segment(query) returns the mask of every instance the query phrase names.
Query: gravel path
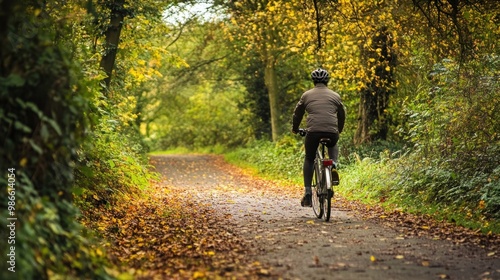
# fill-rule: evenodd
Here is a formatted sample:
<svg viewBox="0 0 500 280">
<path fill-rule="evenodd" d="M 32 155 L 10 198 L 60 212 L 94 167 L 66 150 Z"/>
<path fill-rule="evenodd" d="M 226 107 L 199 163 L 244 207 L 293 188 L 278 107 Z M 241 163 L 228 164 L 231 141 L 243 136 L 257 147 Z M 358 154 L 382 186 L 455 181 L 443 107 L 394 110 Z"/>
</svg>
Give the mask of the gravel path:
<svg viewBox="0 0 500 280">
<path fill-rule="evenodd" d="M 258 261 L 270 269 L 262 271 L 261 278 L 269 279 L 500 279 L 500 255 L 490 248 L 482 248 L 469 244 L 459 244 L 445 240 L 434 240 L 430 238 L 410 236 L 371 220 L 364 220 L 342 205 L 342 201 L 338 199 L 333 203 L 331 222 L 324 222 L 315 218 L 312 208 L 300 208 L 301 186 L 281 186 L 277 183 L 256 178 L 226 163 L 219 156 L 201 155 L 166 155 L 152 157 L 152 162 L 163 176 L 166 187 L 172 188 L 182 196 L 190 197 L 200 203 L 216 209 L 243 239 L 251 249 L 248 258 Z"/>
</svg>

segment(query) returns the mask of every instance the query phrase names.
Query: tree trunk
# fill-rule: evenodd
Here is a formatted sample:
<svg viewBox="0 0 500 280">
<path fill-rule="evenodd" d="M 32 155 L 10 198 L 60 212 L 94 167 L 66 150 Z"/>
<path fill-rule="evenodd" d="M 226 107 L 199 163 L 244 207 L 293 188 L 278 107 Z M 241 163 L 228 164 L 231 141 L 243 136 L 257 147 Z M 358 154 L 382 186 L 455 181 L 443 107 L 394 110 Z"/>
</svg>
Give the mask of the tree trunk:
<svg viewBox="0 0 500 280">
<path fill-rule="evenodd" d="M 391 48 L 393 43 L 390 34 L 385 27 L 381 27 L 374 38 L 370 51 L 366 52 L 366 61 L 370 61 L 370 58 L 375 59 L 375 71 L 371 80 L 361 92 L 358 116 L 358 127 L 354 139 L 355 144 L 369 143 L 378 140 L 386 140 L 389 130 L 387 109 L 389 105 L 389 98 L 395 81 L 393 72 L 397 62 L 395 56 L 392 52 Z M 367 63 L 369 69 L 374 66 Z M 382 50 L 379 52 L 375 51 L 378 49 Z"/>
<path fill-rule="evenodd" d="M 110 22 L 108 27 L 105 33 L 105 41 L 104 54 L 102 58 L 100 63 L 100 67 L 104 70 L 107 76 L 104 80 L 107 89 L 109 87 L 115 62 L 119 43 L 120 39 L 120 35 L 126 11 L 124 7 L 124 0 L 115 0 L 110 5 L 111 13 Z"/>
<path fill-rule="evenodd" d="M 386 111 L 388 104 L 390 92 L 385 89 L 377 89 L 373 91 L 369 89 L 365 89 L 361 94 L 360 100 L 358 126 L 355 136 L 355 143 L 359 144 L 372 142 L 378 140 L 386 140 L 388 132 L 388 125 L 386 117 Z"/>
<path fill-rule="evenodd" d="M 265 83 L 268 90 L 269 102 L 271 117 L 272 139 L 273 141 L 277 141 L 279 136 L 279 127 L 280 111 L 278 103 L 278 90 L 277 77 L 275 65 L 274 60 L 268 57 L 266 61 L 265 74 Z"/>
</svg>

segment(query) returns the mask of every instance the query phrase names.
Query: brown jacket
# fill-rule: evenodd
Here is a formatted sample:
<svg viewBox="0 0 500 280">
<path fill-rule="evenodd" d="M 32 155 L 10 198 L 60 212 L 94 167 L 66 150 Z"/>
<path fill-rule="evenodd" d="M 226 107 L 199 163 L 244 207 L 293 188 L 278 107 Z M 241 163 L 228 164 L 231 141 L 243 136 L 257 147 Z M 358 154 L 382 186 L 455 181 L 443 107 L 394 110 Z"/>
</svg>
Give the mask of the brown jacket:
<svg viewBox="0 0 500 280">
<path fill-rule="evenodd" d="M 321 83 L 317 83 L 314 88 L 305 92 L 301 97 L 295 108 L 293 116 L 293 123 L 292 130 L 297 131 L 302 120 L 304 113 L 308 112 L 307 121 L 307 130 L 310 132 L 327 132 L 340 134 L 344 128 L 345 118 L 345 111 L 339 94 L 331 90 L 325 85 Z"/>
</svg>

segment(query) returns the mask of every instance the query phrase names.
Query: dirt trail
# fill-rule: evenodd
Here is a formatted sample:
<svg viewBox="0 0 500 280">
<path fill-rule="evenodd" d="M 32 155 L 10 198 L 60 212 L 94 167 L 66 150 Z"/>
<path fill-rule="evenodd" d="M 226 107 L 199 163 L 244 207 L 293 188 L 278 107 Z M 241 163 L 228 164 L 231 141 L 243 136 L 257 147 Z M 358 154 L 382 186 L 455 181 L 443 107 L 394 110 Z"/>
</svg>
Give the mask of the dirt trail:
<svg viewBox="0 0 500 280">
<path fill-rule="evenodd" d="M 261 272 L 261 278 L 272 279 L 449 279 L 500 279 L 500 258 L 497 248 L 482 248 L 468 243 L 458 244 L 450 241 L 410 236 L 371 220 L 364 220 L 348 209 L 343 207 L 341 200 L 336 200 L 333 206 L 331 222 L 324 222 L 315 218 L 312 209 L 300 207 L 301 190 L 299 186 L 293 191 L 284 191 L 282 186 L 246 175 L 238 169 L 224 162 L 221 157 L 202 155 L 171 155 L 153 157 L 152 162 L 164 177 L 164 183 L 182 196 L 190 196 L 198 202 L 214 209 L 223 216 L 227 217 L 227 222 L 234 226 L 234 231 L 241 236 L 251 250 L 246 258 L 258 261 L 269 269 Z"/>
</svg>

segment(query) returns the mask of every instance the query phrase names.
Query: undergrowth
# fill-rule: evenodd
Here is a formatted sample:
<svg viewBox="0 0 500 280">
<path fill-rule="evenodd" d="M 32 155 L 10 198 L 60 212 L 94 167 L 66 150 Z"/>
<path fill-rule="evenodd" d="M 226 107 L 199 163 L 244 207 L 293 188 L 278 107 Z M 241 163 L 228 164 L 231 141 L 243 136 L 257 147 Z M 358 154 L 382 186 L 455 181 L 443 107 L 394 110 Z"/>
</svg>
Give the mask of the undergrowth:
<svg viewBox="0 0 500 280">
<path fill-rule="evenodd" d="M 225 159 L 229 162 L 247 168 L 254 170 L 258 174 L 275 179 L 291 181 L 302 184 L 302 171 L 303 159 L 305 152 L 301 143 L 290 137 L 286 137 L 275 143 L 263 140 L 256 141 L 246 147 L 231 151 L 225 154 Z"/>
<path fill-rule="evenodd" d="M 378 146 L 370 152 L 364 147 L 361 154 L 369 154 L 375 157 L 362 157 L 354 149 L 340 162 L 348 162 L 340 166 L 341 183 L 335 191 L 350 200 L 359 200 L 366 204 L 377 204 L 382 206 L 388 211 L 396 210 L 419 214 L 428 214 L 439 220 L 445 220 L 466 227 L 480 230 L 484 232 L 500 233 L 499 211 L 500 201 L 500 168 L 495 169 L 491 174 L 477 172 L 475 176 L 461 176 L 448 167 L 445 162 L 424 160 L 415 153 L 385 150 Z M 240 166 L 253 169 L 261 175 L 275 179 L 286 179 L 298 183 L 302 183 L 302 167 L 304 152 L 302 141 L 291 137 L 284 137 L 281 141 L 274 143 L 266 141 L 256 141 L 246 147 L 235 150 L 226 154 L 226 160 Z"/>
</svg>

